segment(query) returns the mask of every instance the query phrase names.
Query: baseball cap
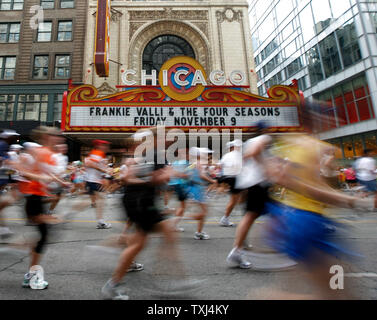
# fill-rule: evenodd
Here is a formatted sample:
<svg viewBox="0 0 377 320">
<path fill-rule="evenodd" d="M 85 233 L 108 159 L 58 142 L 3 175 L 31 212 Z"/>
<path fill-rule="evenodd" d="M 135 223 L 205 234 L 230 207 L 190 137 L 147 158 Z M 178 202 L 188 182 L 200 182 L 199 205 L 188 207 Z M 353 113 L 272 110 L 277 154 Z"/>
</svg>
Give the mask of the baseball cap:
<svg viewBox="0 0 377 320">
<path fill-rule="evenodd" d="M 7 130 L 2 130 L 4 131 L 0 133 L 0 138 L 6 139 L 7 138 L 13 136 L 17 136 L 21 135 L 19 134 L 15 131 L 14 130 L 10 130 L 6 129 Z"/>
<path fill-rule="evenodd" d="M 99 139 L 93 141 L 93 145 L 97 146 L 98 145 L 108 145 L 112 144 L 108 141 L 102 140 L 97 140 Z"/>
<path fill-rule="evenodd" d="M 21 145 L 17 144 L 13 144 L 11 145 L 10 146 L 10 150 L 19 150 L 23 148 Z"/>
</svg>

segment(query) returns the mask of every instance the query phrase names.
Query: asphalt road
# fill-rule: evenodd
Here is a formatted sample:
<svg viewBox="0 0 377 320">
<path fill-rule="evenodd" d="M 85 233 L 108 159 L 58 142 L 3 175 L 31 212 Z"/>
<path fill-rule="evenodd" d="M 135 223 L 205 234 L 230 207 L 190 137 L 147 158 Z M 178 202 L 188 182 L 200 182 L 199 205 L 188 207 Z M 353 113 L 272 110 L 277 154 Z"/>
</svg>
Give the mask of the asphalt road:
<svg viewBox="0 0 377 320">
<path fill-rule="evenodd" d="M 175 266 L 170 265 L 159 256 L 159 249 L 163 242 L 158 234 L 152 234 L 145 250 L 137 257 L 137 261 L 145 265 L 145 271 L 130 273 L 124 278 L 124 287 L 132 300 L 164 299 L 233 300 L 287 298 L 300 296 L 310 298 L 313 288 L 299 267 L 282 268 L 292 266 L 293 262 L 284 256 L 271 252 L 265 244 L 264 235 L 265 217 L 260 218 L 249 234 L 248 242 L 253 244 L 253 251 L 247 251 L 254 267 L 248 270 L 229 267 L 226 263 L 226 257 L 232 247 L 236 227 L 226 228 L 218 226 L 218 221 L 224 211 L 229 196 L 221 196 L 209 200 L 210 212 L 204 230 L 211 236 L 210 240 L 202 241 L 193 238 L 197 223 L 193 221 L 184 221 L 180 224 L 185 228 L 185 232 L 179 233 L 178 243 L 181 260 L 186 270 L 186 274 L 192 278 L 204 280 L 204 284 L 194 292 L 175 297 L 168 297 L 149 290 L 151 283 L 169 284 L 175 271 Z M 21 288 L 24 273 L 28 270 L 29 257 L 27 253 L 6 251 L 3 240 L 0 249 L 0 300 L 94 300 L 101 299 L 101 288 L 111 275 L 119 256 L 115 254 L 92 251 L 87 246 L 99 244 L 103 240 L 121 232 L 124 218 L 118 194 L 106 200 L 105 215 L 114 227 L 108 230 L 97 230 L 94 209 L 89 207 L 75 215 L 68 224 L 57 227 L 54 234 L 50 239 L 47 251 L 42 260 L 46 279 L 49 283 L 49 289 L 41 291 Z M 341 237 L 352 245 L 352 249 L 363 257 L 341 264 L 347 273 L 344 284 L 345 288 L 351 288 L 353 296 L 362 299 L 377 299 L 377 215 L 373 212 L 361 212 L 331 209 L 332 214 L 345 225 L 349 227 Z M 11 241 L 16 241 L 32 237 L 35 231 L 33 226 L 25 226 L 23 208 L 21 204 L 3 210 L 7 225 L 17 234 Z M 58 206 L 57 212 L 69 212 L 71 207 L 78 199 L 65 198 Z M 238 207 L 232 214 L 232 222 L 239 222 L 242 216 L 242 208 Z M 169 207 L 175 207 L 177 203 L 173 198 Z"/>
</svg>

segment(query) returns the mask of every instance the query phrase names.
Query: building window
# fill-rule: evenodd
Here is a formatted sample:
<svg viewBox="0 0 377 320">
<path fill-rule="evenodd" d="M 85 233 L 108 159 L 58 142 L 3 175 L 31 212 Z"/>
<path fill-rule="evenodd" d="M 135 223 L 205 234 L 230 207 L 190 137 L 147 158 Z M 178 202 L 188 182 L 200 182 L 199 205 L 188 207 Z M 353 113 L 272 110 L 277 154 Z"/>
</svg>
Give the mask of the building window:
<svg viewBox="0 0 377 320">
<path fill-rule="evenodd" d="M 338 50 L 334 34 L 331 34 L 319 43 L 319 46 L 322 59 L 326 78 L 329 77 L 342 69 Z"/>
<path fill-rule="evenodd" d="M 37 41 L 40 42 L 47 42 L 51 41 L 52 29 L 52 22 L 40 22 L 38 26 L 38 30 Z"/>
<path fill-rule="evenodd" d="M 317 45 L 306 52 L 306 56 L 308 65 L 308 68 L 310 80 L 312 86 L 324 79 L 323 73 L 322 70 L 319 52 Z"/>
<path fill-rule="evenodd" d="M 47 94 L 31 94 L 27 95 L 19 95 L 19 102 L 17 108 L 17 120 L 32 120 L 36 121 L 47 122 L 48 98 Z"/>
<path fill-rule="evenodd" d="M 191 57 L 195 58 L 194 50 L 188 42 L 182 38 L 174 35 L 164 35 L 157 37 L 150 41 L 145 48 L 143 54 L 143 67 L 142 69 L 146 70 L 149 75 L 153 69 L 158 72 L 164 63 L 168 60 L 173 57 L 182 55 Z"/>
<path fill-rule="evenodd" d="M 20 23 L 0 23 L 0 43 L 12 43 L 19 42 L 20 28 Z"/>
<path fill-rule="evenodd" d="M 72 21 L 59 21 L 58 26 L 58 35 L 57 40 L 60 41 L 71 41 L 72 39 Z"/>
<path fill-rule="evenodd" d="M 55 4 L 55 0 L 41 0 L 41 7 L 44 9 L 53 9 Z"/>
<path fill-rule="evenodd" d="M 327 111 L 331 111 L 331 118 L 335 116 L 336 127 L 340 127 L 349 124 L 371 119 L 375 117 L 374 113 L 368 85 L 365 76 L 361 76 L 328 90 L 323 92 L 315 96 L 315 99 L 326 102 L 334 107 L 322 111 L 322 115 L 330 115 Z M 333 128 L 333 125 L 329 126 L 322 124 L 322 131 Z"/>
<path fill-rule="evenodd" d="M 15 75 L 16 61 L 16 57 L 0 57 L 0 80 L 13 80 Z"/>
<path fill-rule="evenodd" d="M 0 10 L 23 10 L 23 6 L 24 0 L 0 0 Z"/>
<path fill-rule="evenodd" d="M 296 59 L 286 67 L 286 72 L 287 78 L 289 78 L 291 77 L 303 68 L 304 64 L 303 66 L 302 58 L 300 57 Z"/>
<path fill-rule="evenodd" d="M 336 34 L 338 38 L 340 48 L 342 55 L 344 67 L 350 66 L 361 60 L 361 53 L 356 32 L 355 25 L 353 21 L 345 25 L 341 28 L 336 31 Z"/>
<path fill-rule="evenodd" d="M 57 55 L 55 59 L 55 78 L 60 79 L 68 79 L 70 76 L 70 55 Z"/>
<path fill-rule="evenodd" d="M 37 55 L 39 56 L 34 56 L 33 78 L 34 79 L 48 79 L 48 74 L 49 56 L 47 55 Z"/>
<path fill-rule="evenodd" d="M 74 8 L 74 0 L 60 0 L 60 8 Z"/>
<path fill-rule="evenodd" d="M 54 121 L 60 121 L 62 116 L 62 106 L 63 94 L 55 94 L 54 101 Z"/>
<path fill-rule="evenodd" d="M 14 108 L 15 100 L 15 96 L 13 95 L 0 95 L 0 121 L 12 121 L 13 119 Z"/>
</svg>

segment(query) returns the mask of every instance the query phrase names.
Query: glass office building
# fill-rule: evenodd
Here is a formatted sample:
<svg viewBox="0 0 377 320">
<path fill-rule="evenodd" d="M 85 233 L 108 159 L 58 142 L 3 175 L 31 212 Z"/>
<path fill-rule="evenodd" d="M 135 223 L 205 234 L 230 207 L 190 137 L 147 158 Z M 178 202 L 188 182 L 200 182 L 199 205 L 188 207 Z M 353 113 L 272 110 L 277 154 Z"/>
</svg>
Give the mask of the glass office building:
<svg viewBox="0 0 377 320">
<path fill-rule="evenodd" d="M 350 159 L 360 156 L 365 148 L 373 149 L 377 156 L 377 121 L 375 116 L 377 111 L 377 1 L 367 0 L 249 0 L 249 13 L 259 95 L 266 95 L 268 88 L 276 84 L 289 84 L 296 78 L 306 98 L 328 102 L 321 113 L 328 116 L 328 121 L 322 121 L 318 135 L 320 139 L 328 141 L 340 147 L 339 158 Z"/>
</svg>

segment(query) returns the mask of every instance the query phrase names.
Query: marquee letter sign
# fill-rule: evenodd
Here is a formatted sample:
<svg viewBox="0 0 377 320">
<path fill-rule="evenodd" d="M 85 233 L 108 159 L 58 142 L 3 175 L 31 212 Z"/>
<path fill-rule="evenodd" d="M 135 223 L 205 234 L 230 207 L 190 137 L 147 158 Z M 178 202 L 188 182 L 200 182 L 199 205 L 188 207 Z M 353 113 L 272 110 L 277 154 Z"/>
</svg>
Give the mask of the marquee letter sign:
<svg viewBox="0 0 377 320">
<path fill-rule="evenodd" d="M 110 18 L 111 0 L 98 0 L 97 7 L 96 28 L 95 47 L 94 62 L 96 73 L 101 77 L 109 77 L 109 38 Z"/>
<path fill-rule="evenodd" d="M 118 86 L 122 91 L 103 97 L 99 96 L 96 88 L 90 85 L 83 85 L 71 88 L 64 96 L 62 114 L 62 130 L 68 132 L 133 132 L 139 129 L 160 124 L 170 128 L 180 128 L 185 131 L 196 128 L 240 129 L 245 132 L 251 132 L 256 129 L 251 126 L 258 121 L 265 121 L 272 131 L 285 131 L 296 132 L 302 130 L 298 109 L 301 99 L 296 81 L 290 86 L 273 86 L 268 91 L 269 97 L 258 96 L 246 91 L 247 86 L 236 86 L 231 80 L 232 86 L 223 85 L 225 74 L 222 70 L 212 71 L 208 80 L 205 70 L 199 63 L 190 57 L 174 57 L 166 62 L 162 67 L 158 78 L 159 85 L 148 86 L 144 85 L 136 86 L 133 78 L 137 72 L 131 69 L 123 73 L 126 86 Z M 233 81 L 241 80 L 243 76 L 241 71 L 233 71 Z M 150 76 L 154 77 L 152 82 L 157 82 L 157 71 Z"/>
</svg>

